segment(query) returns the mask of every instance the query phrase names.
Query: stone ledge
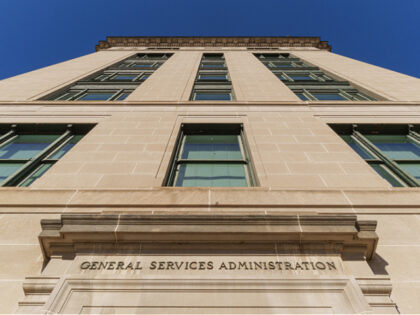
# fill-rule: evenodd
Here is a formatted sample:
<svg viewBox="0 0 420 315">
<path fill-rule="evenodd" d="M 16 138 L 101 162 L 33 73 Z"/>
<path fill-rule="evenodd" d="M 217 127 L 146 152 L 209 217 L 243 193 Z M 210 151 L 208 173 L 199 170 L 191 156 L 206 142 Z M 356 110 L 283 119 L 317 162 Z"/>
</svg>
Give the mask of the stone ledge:
<svg viewBox="0 0 420 315">
<path fill-rule="evenodd" d="M 104 253 L 109 251 L 128 252 L 138 252 L 142 244 L 153 245 L 158 252 L 160 247 L 163 252 L 171 248 L 171 244 L 175 244 L 181 249 L 185 247 L 194 250 L 192 245 L 200 244 L 200 250 L 204 252 L 207 247 L 209 252 L 223 250 L 227 246 L 234 244 L 245 250 L 248 245 L 252 247 L 256 244 L 273 244 L 277 251 L 318 252 L 325 254 L 343 254 L 371 259 L 374 255 L 378 240 L 376 233 L 372 228 L 376 223 L 369 223 L 370 229 L 361 231 L 355 215 L 300 215 L 296 214 L 286 215 L 181 215 L 102 215 L 77 215 L 65 214 L 58 220 L 41 220 L 42 231 L 39 237 L 44 256 L 46 260 L 53 256 L 61 256 L 72 257 L 78 253 Z"/>
</svg>

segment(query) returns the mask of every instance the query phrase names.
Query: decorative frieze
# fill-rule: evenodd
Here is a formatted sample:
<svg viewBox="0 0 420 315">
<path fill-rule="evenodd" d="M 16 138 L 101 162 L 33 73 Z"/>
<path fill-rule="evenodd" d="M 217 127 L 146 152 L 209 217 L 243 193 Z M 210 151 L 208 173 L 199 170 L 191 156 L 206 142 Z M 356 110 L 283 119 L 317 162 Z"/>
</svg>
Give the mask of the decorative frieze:
<svg viewBox="0 0 420 315">
<path fill-rule="evenodd" d="M 116 37 L 108 36 L 106 40 L 100 41 L 96 47 L 96 51 L 107 49 L 114 47 L 148 47 L 153 48 L 160 47 L 163 49 L 178 47 L 245 47 L 249 48 L 288 47 L 314 47 L 323 50 L 331 51 L 331 47 L 327 41 L 321 41 L 320 37 L 292 37 L 288 36 L 284 37 L 279 36 L 271 37 L 150 37 L 146 36 L 132 37 Z"/>
</svg>

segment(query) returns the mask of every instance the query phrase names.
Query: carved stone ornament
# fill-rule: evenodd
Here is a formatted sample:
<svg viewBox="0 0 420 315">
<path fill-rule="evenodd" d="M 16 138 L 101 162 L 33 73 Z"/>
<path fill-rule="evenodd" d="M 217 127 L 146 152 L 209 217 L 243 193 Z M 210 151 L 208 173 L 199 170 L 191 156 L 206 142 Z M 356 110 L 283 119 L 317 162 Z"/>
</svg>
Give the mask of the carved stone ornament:
<svg viewBox="0 0 420 315">
<path fill-rule="evenodd" d="M 267 37 L 181 37 L 122 37 L 114 37 L 108 36 L 106 40 L 100 41 L 96 47 L 96 51 L 102 50 L 114 47 L 150 47 L 155 48 L 159 47 L 163 48 L 192 47 L 245 47 L 254 48 L 277 47 L 311 47 L 331 51 L 331 47 L 328 43 L 328 41 L 321 41 L 320 37 L 292 37 L 288 36 L 284 37 L 279 36 Z"/>
</svg>

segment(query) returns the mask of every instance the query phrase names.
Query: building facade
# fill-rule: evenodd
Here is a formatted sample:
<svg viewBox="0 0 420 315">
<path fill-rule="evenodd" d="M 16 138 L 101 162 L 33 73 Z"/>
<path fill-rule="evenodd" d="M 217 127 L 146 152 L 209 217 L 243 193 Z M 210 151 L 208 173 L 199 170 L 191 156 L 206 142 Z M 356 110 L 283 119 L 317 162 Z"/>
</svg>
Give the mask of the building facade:
<svg viewBox="0 0 420 315">
<path fill-rule="evenodd" d="M 420 313 L 420 189 L 420 80 L 332 53 L 329 44 L 314 37 L 110 37 L 98 43 L 95 53 L 0 81 L 0 207 L 1 313 L 235 314 L 326 313 Z"/>
</svg>

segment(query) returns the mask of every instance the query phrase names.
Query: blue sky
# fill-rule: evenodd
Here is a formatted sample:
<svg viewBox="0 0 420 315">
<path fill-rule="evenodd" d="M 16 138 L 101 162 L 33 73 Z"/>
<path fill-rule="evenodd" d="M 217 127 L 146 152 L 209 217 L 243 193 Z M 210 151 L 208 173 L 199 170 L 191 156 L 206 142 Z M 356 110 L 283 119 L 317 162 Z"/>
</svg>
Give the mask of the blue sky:
<svg viewBox="0 0 420 315">
<path fill-rule="evenodd" d="M 12 76 L 93 52 L 96 44 L 107 36 L 306 36 L 321 36 L 321 40 L 328 40 L 334 52 L 420 78 L 420 0 L 225 0 L 42 0 L 0 0 L 0 31 L 1 49 L 0 79 Z"/>
</svg>

